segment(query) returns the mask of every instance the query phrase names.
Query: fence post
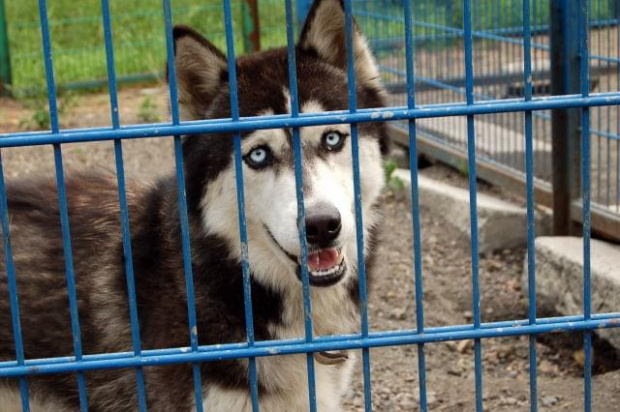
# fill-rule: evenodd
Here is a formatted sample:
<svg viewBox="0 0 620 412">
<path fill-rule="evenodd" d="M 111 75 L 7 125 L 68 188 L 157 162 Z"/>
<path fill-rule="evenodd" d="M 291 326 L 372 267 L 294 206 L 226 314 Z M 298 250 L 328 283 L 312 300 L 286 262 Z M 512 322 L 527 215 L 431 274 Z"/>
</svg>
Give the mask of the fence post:
<svg viewBox="0 0 620 412">
<path fill-rule="evenodd" d="M 553 229 L 554 235 L 566 235 L 575 234 L 570 210 L 571 201 L 579 197 L 581 186 L 580 159 L 580 121 L 581 111 L 576 108 L 566 110 L 553 110 L 552 115 L 552 158 L 553 210 Z M 579 0 L 552 0 L 550 4 L 550 30 L 551 52 L 550 56 L 551 76 L 551 89 L 553 95 L 580 94 L 580 63 L 578 33 L 579 15 Z"/>
<path fill-rule="evenodd" d="M 246 0 L 242 3 L 243 17 L 243 32 L 244 52 L 255 52 L 260 50 L 260 29 L 258 9 L 258 0 Z"/>
<path fill-rule="evenodd" d="M 312 0 L 296 0 L 296 5 L 298 20 L 301 26 L 301 24 L 303 24 L 306 18 L 308 12 L 311 6 Z"/>
<path fill-rule="evenodd" d="M 11 83 L 11 74 L 10 55 L 8 34 L 7 21 L 4 0 L 0 0 L 0 95 L 8 94 L 8 87 Z"/>
</svg>

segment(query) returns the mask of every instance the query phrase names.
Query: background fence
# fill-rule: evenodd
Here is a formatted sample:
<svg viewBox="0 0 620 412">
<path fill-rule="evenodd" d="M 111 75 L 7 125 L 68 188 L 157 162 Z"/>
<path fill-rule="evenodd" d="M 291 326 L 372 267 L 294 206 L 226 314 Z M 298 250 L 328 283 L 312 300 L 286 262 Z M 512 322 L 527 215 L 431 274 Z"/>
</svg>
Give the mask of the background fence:
<svg viewBox="0 0 620 412">
<path fill-rule="evenodd" d="M 463 6 L 459 1 L 414 1 L 413 26 L 416 49 L 415 74 L 417 101 L 421 104 L 442 104 L 462 102 L 466 99 L 464 51 Z M 525 93 L 523 78 L 524 62 L 523 0 L 485 0 L 472 2 L 472 36 L 476 45 L 474 52 L 474 96 L 476 101 L 523 98 Z M 533 112 L 534 164 L 538 203 L 554 208 L 555 217 L 554 230 L 557 235 L 576 231 L 573 221 L 580 221 L 580 114 L 579 110 L 557 111 L 554 120 L 550 111 L 541 110 Z M 552 1 L 533 1 L 531 10 L 532 36 L 532 92 L 534 97 L 579 94 L 580 69 L 579 42 L 575 27 L 580 11 L 568 1 L 552 9 Z M 606 107 L 591 109 L 592 189 L 594 228 L 598 234 L 620 240 L 620 107 Z M 522 194 L 525 181 L 525 145 L 523 116 L 519 113 L 501 113 L 480 116 L 476 123 L 477 142 L 476 153 L 483 178 L 502 185 L 517 188 Z M 385 82 L 392 93 L 393 105 L 406 104 L 406 71 L 404 54 L 405 42 L 403 31 L 402 3 L 386 0 L 356 2 L 358 19 L 370 37 L 379 58 Z M 590 92 L 618 91 L 620 81 L 620 2 L 616 0 L 592 0 L 589 4 L 590 52 L 589 56 Z M 467 169 L 467 147 L 466 119 L 462 117 L 421 120 L 417 124 L 421 151 L 431 157 L 444 161 L 461 170 Z M 408 145 L 406 133 L 396 133 L 402 143 Z"/>
<path fill-rule="evenodd" d="M 63 24 L 48 32 L 46 0 L 39 0 L 43 37 L 22 19 L 24 35 L 9 27 L 10 44 L 28 44 L 23 59 L 33 57 L 31 81 L 39 84 L 45 77 L 52 121 L 50 132 L 0 135 L 0 147 L 52 144 L 54 148 L 63 233 L 69 232 L 63 174 L 61 143 L 113 140 L 119 154 L 122 139 L 174 135 L 178 185 L 183 186 L 180 134 L 231 132 L 239 147 L 240 132 L 260 128 L 293 128 L 297 137 L 299 128 L 316 124 L 352 123 L 383 121 L 402 122 L 410 149 L 413 183 L 417 177 L 416 152 L 418 146 L 431 155 L 462 163 L 469 175 L 472 254 L 473 324 L 425 328 L 423 313 L 419 214 L 416 185 L 412 185 L 415 250 L 416 329 L 381 332 L 369 331 L 365 311 L 362 318 L 362 331 L 354 336 L 312 337 L 311 316 L 306 316 L 306 338 L 282 342 L 253 342 L 249 311 L 248 342 L 207 347 L 199 345 L 192 320 L 193 297 L 188 297 L 191 347 L 140 351 L 138 338 L 131 353 L 81 355 L 77 309 L 71 306 L 76 357 L 49 359 L 25 359 L 19 335 L 19 318 L 15 276 L 10 264 L 10 231 L 5 189 L 0 167 L 0 204 L 6 265 L 9 278 L 16 347 L 16 360 L 0 362 L 0 377 L 19 377 L 25 406 L 28 398 L 27 377 L 38 373 L 77 372 L 83 409 L 87 401 L 84 371 L 101 368 L 150 366 L 184 362 L 192 363 L 249 357 L 251 377 L 255 357 L 307 352 L 311 406 L 313 402 L 312 352 L 362 348 L 364 356 L 365 407 L 372 410 L 367 350 L 372 347 L 418 344 L 421 410 L 427 410 L 423 344 L 458 339 L 474 339 L 476 408 L 483 411 L 481 338 L 530 335 L 531 410 L 536 410 L 536 359 L 535 334 L 557 331 L 582 331 L 585 337 L 584 410 L 591 411 L 591 330 L 619 326 L 619 313 L 593 313 L 590 294 L 590 228 L 597 215 L 591 215 L 590 195 L 616 219 L 618 212 L 618 117 L 620 98 L 617 75 L 618 52 L 617 3 L 581 0 L 554 0 L 552 13 L 543 10 L 547 2 L 524 2 L 444 1 L 402 3 L 393 0 L 354 3 L 355 10 L 375 47 L 395 106 L 381 109 L 362 109 L 336 113 L 210 120 L 186 124 L 179 122 L 175 82 L 171 86 L 173 120 L 167 124 L 119 127 L 113 60 L 100 75 L 109 79 L 112 127 L 61 131 L 57 119 L 55 71 L 59 76 L 59 83 L 94 79 L 64 77 L 72 66 L 70 50 L 62 54 Z M 484 163 L 493 164 L 495 176 L 522 177 L 528 200 L 528 264 L 530 308 L 527 319 L 482 324 L 480 310 L 480 287 L 478 279 L 476 181 L 478 169 L 485 174 Z M 558 150 L 557 158 L 567 154 L 579 159 L 562 178 L 577 176 L 580 200 L 573 204 L 581 208 L 584 250 L 583 315 L 538 319 L 536 313 L 534 242 L 534 199 L 537 186 L 542 197 L 546 192 L 534 180 L 550 183 L 550 153 Z M 238 7 L 225 1 L 226 17 L 225 34 L 229 52 L 244 43 L 232 27 L 243 27 Z M 82 51 L 100 48 L 105 39 L 109 59 L 114 46 L 118 47 L 116 60 L 119 74 L 137 73 L 122 65 L 139 59 L 135 54 L 123 64 L 123 43 L 114 43 L 109 32 L 94 45 L 76 46 Z M 172 57 L 170 1 L 164 1 L 164 11 L 156 18 L 162 30 L 158 44 Z M 123 2 L 124 12 L 115 17 L 120 39 L 134 26 L 121 20 L 131 15 L 130 2 Z M 564 116 L 554 121 L 568 146 L 555 148 L 558 137 L 549 133 L 550 111 Z M 65 24 L 87 27 L 93 20 L 73 14 Z M 557 50 L 547 32 L 557 30 L 563 37 L 561 50 Z M 70 302 L 75 302 L 75 287 L 70 266 L 67 271 Z M 188 245 L 184 247 L 188 285 L 192 284 Z M 13 64 L 21 55 L 11 53 L 12 75 L 27 70 Z M 119 195 L 123 209 L 125 186 L 119 171 Z M 304 276 L 305 310 L 309 309 L 307 272 Z M 561 71 L 562 89 L 552 83 L 556 69 Z M 68 234 L 65 239 L 66 262 L 72 261 Z M 185 210 L 184 190 L 179 190 L 180 211 Z M 188 239 L 187 220 L 181 219 L 184 240 Z M 292 8 L 289 0 L 287 19 L 292 28 Z M 296 163 L 301 164 L 300 145 L 296 145 Z M 243 186 L 239 175 L 237 187 L 242 200 Z M 366 294 L 361 290 L 362 308 L 366 308 Z M 252 378 L 255 407 L 258 391 Z M 202 395 L 196 379 L 196 400 Z M 360 196 L 356 196 L 356 209 L 361 211 Z M 130 38 L 136 48 L 140 35 Z M 35 56 L 39 42 L 42 61 Z M 293 44 L 289 42 L 289 56 L 294 56 Z M 562 57 L 550 62 L 549 53 Z M 122 155 L 116 159 L 122 172 Z M 351 2 L 345 3 L 349 19 Z M 28 86 L 28 79 L 14 86 Z M 350 81 L 350 97 L 356 94 Z M 145 40 L 145 48 L 156 44 Z M 66 56 L 66 66 L 61 65 L 62 56 Z M 545 98 L 551 88 L 553 97 Z M 566 134 L 574 134 L 579 143 Z"/>
</svg>

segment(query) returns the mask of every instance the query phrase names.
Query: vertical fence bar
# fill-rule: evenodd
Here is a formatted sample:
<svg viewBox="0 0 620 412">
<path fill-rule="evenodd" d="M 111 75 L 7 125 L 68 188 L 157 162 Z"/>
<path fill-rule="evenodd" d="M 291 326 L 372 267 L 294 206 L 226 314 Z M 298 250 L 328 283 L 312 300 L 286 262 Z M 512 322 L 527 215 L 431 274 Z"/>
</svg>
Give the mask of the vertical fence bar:
<svg viewBox="0 0 620 412">
<path fill-rule="evenodd" d="M 409 159 L 411 179 L 411 209 L 413 221 L 414 260 L 415 282 L 416 328 L 418 333 L 424 333 L 423 279 L 422 274 L 422 252 L 419 198 L 418 177 L 418 165 L 417 150 L 416 121 L 413 119 L 408 121 L 409 145 Z M 406 56 L 407 90 L 407 107 L 412 110 L 416 106 L 415 83 L 414 50 L 411 2 L 405 0 L 404 6 Z M 417 348 L 418 354 L 419 395 L 420 411 L 427 412 L 426 370 L 424 344 L 419 344 Z"/>
<path fill-rule="evenodd" d="M 518 168 L 520 165 L 519 152 L 524 152 L 525 148 L 518 139 L 513 139 L 513 167 Z M 517 16 L 522 15 L 522 23 L 524 17 L 522 14 L 523 8 L 522 4 L 520 8 L 518 2 L 513 0 L 511 3 L 510 15 Z M 503 114 L 508 118 L 508 122 L 511 130 L 518 130 L 518 115 L 508 113 Z M 518 46 L 510 43 L 509 45 L 513 52 L 511 58 L 515 61 L 519 61 L 521 58 L 523 50 L 520 50 Z M 507 128 L 506 138 L 508 138 L 509 133 Z M 512 26 L 513 24 L 511 20 L 508 25 Z M 521 34 L 524 35 L 523 31 Z M 507 73 L 506 69 L 504 72 Z"/>
<path fill-rule="evenodd" d="M 602 153 L 603 141 L 608 141 L 608 139 L 599 135 L 594 136 L 590 136 L 590 139 L 595 138 L 597 151 L 596 169 L 596 180 L 597 178 L 595 201 L 599 203 L 603 203 L 602 196 L 602 179 L 603 175 L 602 164 Z M 602 9 L 602 0 L 592 2 L 592 9 L 591 13 L 594 20 L 602 19 L 601 13 Z M 596 32 L 596 43 L 598 47 L 598 54 L 602 54 L 601 39 L 601 26 L 597 25 L 598 29 Z M 602 108 L 595 109 L 598 113 L 596 130 L 602 131 Z M 602 59 L 596 60 L 596 64 L 599 74 L 601 71 Z"/>
<path fill-rule="evenodd" d="M 579 127 L 580 109 L 552 110 L 552 172 L 553 194 L 553 234 L 558 235 L 568 235 L 574 233 L 570 208 L 571 201 L 579 195 L 581 185 L 580 181 L 581 175 L 579 170 L 580 154 L 579 146 L 580 134 Z M 579 42 L 575 35 L 575 29 L 579 23 L 579 0 L 551 0 L 550 18 L 551 66 L 551 85 L 552 95 L 578 94 L 580 90 L 579 61 Z"/>
<path fill-rule="evenodd" d="M 615 212 L 620 214 L 620 139 L 616 141 L 616 197 L 615 201 L 616 203 Z M 617 1 L 615 5 L 614 16 L 618 25 L 620 25 L 620 1 Z M 616 39 L 617 49 L 617 54 L 620 58 L 620 29 L 616 31 L 617 33 Z M 617 70 L 616 77 L 616 84 L 619 91 L 620 89 L 620 70 Z M 620 104 L 616 108 L 616 118 L 620 120 Z M 620 126 L 617 126 L 615 133 L 620 136 Z"/>
<path fill-rule="evenodd" d="M 492 30 L 490 14 L 491 7 L 485 7 L 488 12 L 481 11 L 481 17 L 480 17 L 482 29 Z M 497 144 L 498 137 L 486 133 L 482 137 L 490 149 L 491 157 L 497 156 L 493 148 Z M 483 72 L 486 75 L 491 73 L 492 61 L 497 59 L 486 58 L 482 60 Z M 481 47 L 483 46 L 484 53 L 488 53 L 490 56 L 492 48 L 489 40 L 485 40 L 481 43 Z M 492 85 L 493 90 L 488 86 L 485 87 L 486 94 L 493 96 L 493 98 L 498 98 L 495 91 L 496 85 Z"/>
<path fill-rule="evenodd" d="M 186 288 L 189 334 L 191 350 L 195 353 L 198 349 L 198 333 L 196 317 L 195 299 L 188 215 L 183 161 L 182 144 L 180 135 L 174 135 L 174 145 L 175 167 L 181 231 L 181 237 L 184 272 Z M 178 90 L 174 52 L 174 46 L 172 34 L 172 15 L 170 0 L 163 0 L 167 62 L 167 67 L 169 78 L 170 108 L 173 126 L 180 124 Z M 196 361 L 192 365 L 195 406 L 197 412 L 203 412 L 202 380 L 200 366 Z"/>
<path fill-rule="evenodd" d="M 103 21 L 104 41 L 105 46 L 109 93 L 112 125 L 114 129 L 118 129 L 120 126 L 120 121 L 118 100 L 114 53 L 112 37 L 112 31 L 110 13 L 109 0 L 101 0 L 102 16 Z"/>
<path fill-rule="evenodd" d="M 69 218 L 61 147 L 59 144 L 53 144 L 59 205 L 60 211 L 61 225 L 68 292 L 74 349 L 76 361 L 80 362 L 82 358 L 82 349 L 75 279 L 72 251 Z M 78 372 L 78 386 L 80 402 L 80 409 L 85 412 L 88 408 L 85 377 L 83 372 Z"/>
<path fill-rule="evenodd" d="M 135 356 L 141 356 L 141 348 L 139 322 L 138 317 L 134 274 L 129 215 L 127 203 L 125 178 L 122 147 L 121 139 L 115 139 L 114 144 L 117 184 L 121 217 L 122 237 L 128 298 L 133 350 Z M 101 0 L 106 57 L 112 126 L 114 130 L 120 128 L 120 123 L 116 76 L 112 35 L 109 0 Z M 139 410 L 142 412 L 146 411 L 146 394 L 143 370 L 137 366 L 136 373 Z"/>
<path fill-rule="evenodd" d="M 242 269 L 244 292 L 246 332 L 249 347 L 254 346 L 255 340 L 253 322 L 251 287 L 248 257 L 248 250 L 247 231 L 245 213 L 245 201 L 242 176 L 243 175 L 241 147 L 241 138 L 239 133 L 234 133 L 235 169 L 236 175 L 238 179 L 237 188 L 238 216 L 240 231 L 241 252 L 242 260 Z M 256 363 L 256 359 L 252 356 L 249 360 L 249 368 L 250 388 L 252 404 L 252 411 L 259 412 L 258 381 Z"/>
<path fill-rule="evenodd" d="M 54 144 L 53 147 L 61 227 L 68 293 L 70 315 L 75 358 L 78 363 L 82 360 L 82 348 L 74 268 L 71 241 L 70 226 L 63 165 L 62 152 L 60 144 Z M 47 5 L 46 0 L 39 0 L 38 4 L 43 46 L 43 51 L 46 76 L 50 121 L 52 133 L 60 133 L 56 90 L 53 64 L 51 43 L 47 12 Z M 81 411 L 87 412 L 88 408 L 85 377 L 83 372 L 77 372 L 77 378 L 80 407 Z"/>
<path fill-rule="evenodd" d="M 606 196 L 605 203 L 608 207 L 612 207 L 611 198 L 611 183 L 612 177 L 611 173 L 612 167 L 612 152 L 611 139 L 607 136 L 606 141 L 607 168 L 606 166 Z M 612 56 L 612 39 L 611 35 L 613 26 L 610 21 L 606 27 L 607 35 L 607 56 Z M 612 66 L 611 61 L 606 61 L 606 71 L 611 74 L 607 76 L 607 86 L 606 91 L 611 91 L 612 89 L 611 83 L 612 79 L 611 73 L 613 73 L 611 69 Z M 611 123 L 612 107 L 608 107 L 605 109 L 598 109 L 606 111 L 607 119 L 606 131 L 611 135 L 612 133 Z M 609 10 L 613 19 L 613 2 L 609 4 Z M 619 157 L 616 161 L 620 161 Z"/>
<path fill-rule="evenodd" d="M 532 111 L 525 111 L 524 116 L 525 146 L 526 191 L 527 207 L 527 260 L 528 282 L 528 321 L 530 325 L 536 324 L 537 309 L 536 305 L 535 258 L 535 237 L 536 233 L 534 208 L 535 204 L 534 194 L 533 137 L 533 124 Z M 527 102 L 532 100 L 532 66 L 530 4 L 530 0 L 523 0 L 523 32 L 524 78 L 524 98 Z M 537 412 L 537 362 L 536 335 L 529 335 L 529 364 L 530 386 L 530 412 Z"/>
<path fill-rule="evenodd" d="M 2 228 L 4 258 L 7 277 L 9 296 L 9 302 L 15 349 L 17 364 L 21 366 L 24 365 L 25 356 L 22 337 L 18 295 L 15 268 L 13 260 L 13 255 L 10 237 L 10 218 L 9 216 L 7 194 L 5 183 L 1 150 L 0 153 L 0 217 Z M 22 412 L 29 412 L 29 393 L 27 380 L 25 376 L 20 376 L 19 381 L 20 393 L 22 408 Z"/>
<path fill-rule="evenodd" d="M 481 324 L 480 305 L 479 267 L 478 238 L 477 199 L 477 186 L 474 115 L 467 115 L 468 165 L 470 204 L 472 275 L 474 328 L 479 328 Z M 463 16 L 464 24 L 466 86 L 466 102 L 469 106 L 474 104 L 473 57 L 473 42 L 471 22 L 471 0 L 464 0 L 464 11 Z M 480 338 L 474 340 L 475 367 L 476 412 L 483 412 L 482 373 L 482 355 Z"/>
<path fill-rule="evenodd" d="M 296 1 L 296 5 L 297 17 L 300 24 L 304 22 L 311 6 L 312 2 L 312 0 L 294 0 Z"/>
<path fill-rule="evenodd" d="M 47 5 L 46 0 L 38 0 L 39 13 L 43 47 L 43 59 L 44 59 L 48 99 L 50 123 L 53 134 L 59 132 L 58 108 L 57 103 L 56 88 L 54 76 L 54 70 L 52 60 L 52 54 L 51 43 L 47 13 Z"/>
<path fill-rule="evenodd" d="M 246 226 L 242 160 L 241 145 L 241 135 L 238 131 L 233 133 L 235 160 L 236 186 L 240 235 L 244 297 L 246 330 L 248 346 L 253 347 L 255 342 L 254 333 L 252 307 L 250 274 L 249 270 L 247 230 Z M 224 10 L 224 21 L 226 38 L 228 65 L 231 114 L 233 121 L 239 121 L 238 89 L 232 18 L 232 13 L 229 0 L 223 0 Z M 258 384 L 256 362 L 255 357 L 249 357 L 249 373 L 252 407 L 254 412 L 259 412 Z"/>
<path fill-rule="evenodd" d="M 364 250 L 364 240 L 363 217 L 361 199 L 358 124 L 350 123 L 351 135 L 352 165 L 353 169 L 356 228 L 358 271 L 358 276 L 360 297 L 361 327 L 362 338 L 367 338 L 369 332 L 365 257 Z M 352 0 L 344 0 L 345 22 L 345 43 L 347 51 L 347 71 L 349 112 L 354 114 L 357 110 L 357 97 L 355 71 L 355 59 L 353 35 L 354 25 L 352 14 Z M 366 412 L 372 411 L 371 376 L 370 369 L 370 352 L 368 348 L 362 348 L 362 355 L 365 409 Z"/>
<path fill-rule="evenodd" d="M 584 106 L 581 110 L 581 165 L 583 212 L 583 308 L 585 320 L 590 320 L 592 307 L 591 302 L 591 273 L 590 246 L 591 224 L 590 216 L 591 176 L 590 169 L 591 165 L 590 140 L 590 106 Z M 590 81 L 589 64 L 589 0 L 579 0 L 579 10 L 578 29 L 580 65 L 580 94 L 585 98 L 589 96 Z M 592 332 L 588 330 L 584 332 L 584 350 L 585 354 L 584 369 L 584 410 L 588 412 L 592 411 L 592 387 L 591 383 L 592 373 Z"/>
<path fill-rule="evenodd" d="M 124 258 L 125 256 L 125 267 L 132 339 L 133 352 L 135 356 L 141 356 L 141 351 L 139 321 L 137 309 L 135 282 L 133 267 L 129 213 L 127 204 L 122 145 L 120 140 L 116 139 L 114 143 L 117 180 L 121 218 Z M 141 412 L 146 411 L 146 394 L 143 370 L 141 367 L 136 367 L 137 390 L 138 394 L 139 409 Z"/>
<path fill-rule="evenodd" d="M 8 22 L 4 0 L 0 0 L 0 95 L 5 94 L 12 82 L 11 75 L 10 48 L 8 33 L 7 20 Z"/>
<path fill-rule="evenodd" d="M 312 312 L 309 280 L 308 259 L 308 250 L 306 233 L 303 185 L 302 142 L 299 128 L 293 128 L 293 140 L 294 160 L 297 206 L 297 225 L 299 229 L 299 237 L 301 249 L 301 262 L 302 290 L 304 313 L 305 341 L 309 344 L 313 339 Z M 285 0 L 286 14 L 287 54 L 289 85 L 291 104 L 291 117 L 299 117 L 299 100 L 294 33 L 292 0 Z M 309 408 L 311 412 L 317 412 L 314 356 L 309 352 L 306 357 L 308 381 Z M 302 5 L 298 2 L 298 11 Z"/>
</svg>

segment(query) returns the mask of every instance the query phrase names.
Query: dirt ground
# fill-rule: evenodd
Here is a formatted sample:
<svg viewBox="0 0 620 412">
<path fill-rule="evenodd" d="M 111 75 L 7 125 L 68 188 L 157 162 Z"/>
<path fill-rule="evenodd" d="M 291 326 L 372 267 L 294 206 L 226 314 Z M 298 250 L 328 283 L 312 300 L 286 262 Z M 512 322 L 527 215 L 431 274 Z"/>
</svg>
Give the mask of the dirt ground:
<svg viewBox="0 0 620 412">
<path fill-rule="evenodd" d="M 432 218 L 427 209 L 421 211 L 425 323 L 426 327 L 467 324 L 472 322 L 470 244 L 444 220 Z M 385 221 L 369 306 L 371 331 L 415 328 L 415 309 L 413 271 L 412 221 L 409 206 L 402 196 L 386 195 Z M 538 356 L 538 403 L 542 410 L 581 411 L 583 403 L 583 358 L 581 335 L 551 334 L 539 337 L 537 344 Z M 483 339 L 484 404 L 487 411 L 529 411 L 528 337 Z M 427 381 L 429 409 L 439 411 L 475 411 L 473 345 L 470 341 L 425 344 Z M 525 249 L 513 249 L 480 258 L 480 273 L 483 322 L 527 318 L 527 299 L 521 283 Z M 413 346 L 371 349 L 372 390 L 374 410 L 382 412 L 419 410 L 417 348 Z M 126 172 L 129 176 L 141 179 L 152 179 L 173 171 L 172 142 L 170 138 L 125 141 L 123 145 Z M 593 411 L 617 411 L 620 398 L 620 357 L 604 343 L 595 339 L 593 391 Z M 6 175 L 8 179 L 36 175 L 53 176 L 53 155 L 51 146 L 2 149 L 2 157 Z M 63 145 L 66 170 L 114 169 L 113 142 L 93 143 Z M 61 120 L 65 128 L 109 125 L 109 109 L 105 94 L 80 96 L 80 103 Z M 144 122 L 140 109 L 145 99 L 152 99 L 162 120 L 165 109 L 164 100 L 153 90 L 128 89 L 120 92 L 121 114 L 124 124 Z M 19 103 L 0 99 L 0 133 L 16 131 L 27 112 Z M 345 411 L 363 411 L 362 373 L 359 367 L 352 389 L 344 399 Z M 459 185 L 467 184 L 462 175 L 439 166 L 432 166 L 420 172 Z M 480 184 L 480 190 L 504 196 L 499 189 Z M 540 307 L 539 316 L 554 315 Z"/>
<path fill-rule="evenodd" d="M 471 260 L 468 242 L 445 221 L 432 219 L 427 209 L 421 211 L 425 322 L 427 327 L 471 323 Z M 414 298 L 412 225 L 411 214 L 406 203 L 388 199 L 383 240 L 379 248 L 379 265 L 376 272 L 376 284 L 371 296 L 370 313 L 372 331 L 415 328 L 415 302 Z M 552 334 L 538 339 L 538 402 L 542 410 L 575 411 L 583 408 L 582 335 Z M 529 378 L 528 337 L 483 339 L 484 405 L 488 411 L 529 411 Z M 473 344 L 470 340 L 451 343 L 437 343 L 425 345 L 429 410 L 446 411 L 475 411 Z M 520 281 L 525 255 L 524 249 L 512 249 L 480 259 L 481 304 L 483 322 L 527 318 L 527 298 Z M 417 348 L 409 346 L 371 350 L 373 402 L 377 411 L 418 411 Z M 620 371 L 607 371 L 619 367 L 618 355 L 603 343 L 597 341 L 594 370 L 597 374 L 593 381 L 593 411 L 617 411 L 620 398 Z M 346 410 L 363 411 L 363 396 L 361 378 L 346 403 Z M 539 316 L 551 315 L 540 307 Z M 435 176 L 450 172 L 428 171 Z M 452 179 L 456 180 L 461 177 L 454 172 Z"/>
<path fill-rule="evenodd" d="M 172 137 L 122 141 L 127 177 L 154 179 L 171 173 L 174 167 Z M 130 88 L 119 91 L 119 112 L 122 126 L 167 120 L 167 102 L 165 92 L 160 88 Z M 79 95 L 72 98 L 71 106 L 59 115 L 61 128 L 109 127 L 111 123 L 109 99 L 107 93 L 96 93 Z M 45 174 L 53 177 L 54 169 L 52 146 L 43 146 L 2 149 L 2 157 L 6 178 Z M 63 144 L 63 162 L 67 170 L 103 169 L 114 170 L 114 145 L 112 141 Z M 20 102 L 5 98 L 0 98 L 0 134 L 33 130 L 23 125 L 33 126 L 31 120 L 37 111 L 26 107 Z"/>
</svg>

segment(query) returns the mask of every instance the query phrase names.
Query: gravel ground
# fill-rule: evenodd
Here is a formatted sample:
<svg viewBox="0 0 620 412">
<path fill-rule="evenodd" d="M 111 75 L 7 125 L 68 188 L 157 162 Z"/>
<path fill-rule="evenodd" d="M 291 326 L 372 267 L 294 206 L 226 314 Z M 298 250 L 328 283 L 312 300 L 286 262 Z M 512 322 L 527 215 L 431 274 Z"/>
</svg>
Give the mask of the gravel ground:
<svg viewBox="0 0 620 412">
<path fill-rule="evenodd" d="M 152 180 L 170 173 L 174 170 L 173 141 L 171 137 L 122 141 L 126 173 L 129 177 Z M 166 120 L 167 105 L 163 88 L 150 88 L 148 89 L 122 89 L 119 94 L 119 112 L 122 126 L 143 123 Z M 100 94 L 86 94 L 73 97 L 71 108 L 60 114 L 60 124 L 62 128 L 107 127 L 111 126 L 109 101 L 106 93 Z M 10 148 L 2 150 L 5 175 L 9 178 L 31 175 L 54 175 L 53 150 L 50 145 L 18 148 Z M 72 170 L 115 170 L 114 161 L 114 145 L 112 141 L 105 141 L 63 145 L 63 164 L 69 174 Z M 14 100 L 0 98 L 0 134 L 24 131 L 24 127 L 19 125 L 31 117 L 33 112 Z M 149 109 L 143 109 L 147 101 Z"/>
<path fill-rule="evenodd" d="M 470 244 L 444 220 L 432 218 L 426 209 L 421 211 L 425 326 L 463 325 L 472 321 Z M 386 195 L 385 221 L 369 306 L 371 331 L 410 329 L 415 327 L 412 230 L 410 209 L 403 197 Z M 538 403 L 542 410 L 575 411 L 583 408 L 583 355 L 580 335 L 552 334 L 539 337 L 536 345 L 538 352 Z M 529 411 L 528 337 L 495 339 L 486 339 L 482 342 L 484 399 L 485 411 Z M 475 411 L 473 359 L 473 341 L 425 344 L 428 401 L 431 411 Z M 483 322 L 527 318 L 527 302 L 520 280 L 525 254 L 524 249 L 513 249 L 480 258 L 480 277 Z M 372 401 L 376 411 L 417 411 L 419 402 L 416 346 L 371 349 Z M 173 170 L 172 143 L 170 138 L 124 141 L 125 168 L 128 176 L 150 180 Z M 620 400 L 620 364 L 618 355 L 604 343 L 595 339 L 593 393 L 593 406 L 596 411 L 617 411 Z M 50 146 L 2 149 L 5 172 L 9 178 L 37 175 L 53 175 L 53 154 Z M 95 143 L 63 145 L 66 170 L 114 169 L 114 154 L 112 141 Z M 109 109 L 105 95 L 80 96 L 80 104 L 62 120 L 64 128 L 109 125 Z M 140 123 L 139 109 L 142 102 L 151 96 L 162 113 L 165 108 L 164 100 L 151 90 L 121 90 L 121 117 L 125 124 Z M 18 130 L 19 120 L 28 113 L 16 102 L 4 99 L 0 103 L 0 133 Z M 344 401 L 346 411 L 362 411 L 364 406 L 361 367 L 355 375 L 354 385 Z M 467 184 L 464 177 L 447 169 L 435 166 L 421 172 L 462 187 Z M 497 189 L 480 184 L 480 190 L 511 198 Z M 539 316 L 553 314 L 540 307 Z"/>
<path fill-rule="evenodd" d="M 425 326 L 441 326 L 471 323 L 471 261 L 468 241 L 444 221 L 432 219 L 427 210 L 421 212 Z M 379 249 L 379 264 L 369 307 L 372 331 L 415 328 L 415 306 L 412 264 L 413 255 L 411 214 L 406 203 L 388 199 L 383 240 Z M 484 401 L 485 411 L 529 411 L 528 337 L 484 339 L 482 344 Z M 583 408 L 583 390 L 581 336 L 554 334 L 541 337 L 536 345 L 538 353 L 538 403 L 544 409 L 573 411 Z M 428 399 L 431 410 L 460 411 L 475 410 L 473 341 L 425 344 Z M 492 321 L 527 318 L 527 302 L 520 280 L 525 252 L 522 248 L 500 252 L 480 260 L 480 272 L 482 321 Z M 373 404 L 376 411 L 418 411 L 417 347 L 371 349 Z M 597 340 L 594 369 L 597 374 L 593 382 L 594 411 L 616 411 L 620 395 L 620 375 L 619 371 L 602 373 L 619 366 L 617 354 Z M 346 410 L 363 411 L 363 390 L 360 370 L 359 381 L 346 401 Z M 552 315 L 541 308 L 539 315 Z"/>
</svg>

